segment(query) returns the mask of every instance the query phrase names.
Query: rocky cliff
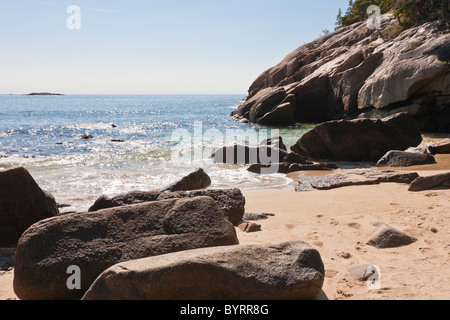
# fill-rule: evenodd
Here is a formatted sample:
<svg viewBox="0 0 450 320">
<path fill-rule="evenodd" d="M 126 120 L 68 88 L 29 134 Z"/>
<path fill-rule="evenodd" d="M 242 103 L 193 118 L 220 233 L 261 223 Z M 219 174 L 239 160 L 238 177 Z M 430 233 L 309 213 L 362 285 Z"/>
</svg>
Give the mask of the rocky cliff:
<svg viewBox="0 0 450 320">
<path fill-rule="evenodd" d="M 238 121 L 277 126 L 291 125 L 296 122 L 315 123 L 339 119 L 350 119 L 359 117 L 382 118 L 398 112 L 409 112 L 416 120 L 423 131 L 450 132 L 450 35 L 447 28 L 437 21 L 424 24 L 420 26 L 404 30 L 392 14 L 385 14 L 381 16 L 381 30 L 370 30 L 364 21 L 337 30 L 297 49 L 286 57 L 282 62 L 262 73 L 249 88 L 249 94 L 244 103 L 233 112 L 232 116 Z"/>
</svg>

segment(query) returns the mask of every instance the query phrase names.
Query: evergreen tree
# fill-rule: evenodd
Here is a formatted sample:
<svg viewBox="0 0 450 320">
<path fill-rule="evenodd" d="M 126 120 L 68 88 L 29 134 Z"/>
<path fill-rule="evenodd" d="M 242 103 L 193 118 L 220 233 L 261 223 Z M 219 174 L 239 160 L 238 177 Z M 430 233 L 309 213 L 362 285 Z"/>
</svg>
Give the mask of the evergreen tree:
<svg viewBox="0 0 450 320">
<path fill-rule="evenodd" d="M 344 16 L 340 10 L 340 24 L 336 21 L 336 28 L 348 26 L 354 23 L 366 20 L 368 18 L 367 13 L 367 8 L 371 5 L 378 5 L 381 9 L 382 13 L 392 12 L 398 20 L 400 24 L 408 27 L 421 24 L 428 21 L 434 21 L 440 19 L 446 20 L 450 19 L 450 15 L 448 6 L 449 0 L 354 0 L 349 0 L 349 6 Z"/>
<path fill-rule="evenodd" d="M 349 0 L 348 8 L 346 12 L 346 16 L 348 15 L 352 15 L 353 13 L 353 7 L 354 3 L 353 0 Z"/>
<path fill-rule="evenodd" d="M 340 7 L 339 9 L 335 25 L 335 30 L 339 29 L 342 25 L 342 11 Z"/>
</svg>

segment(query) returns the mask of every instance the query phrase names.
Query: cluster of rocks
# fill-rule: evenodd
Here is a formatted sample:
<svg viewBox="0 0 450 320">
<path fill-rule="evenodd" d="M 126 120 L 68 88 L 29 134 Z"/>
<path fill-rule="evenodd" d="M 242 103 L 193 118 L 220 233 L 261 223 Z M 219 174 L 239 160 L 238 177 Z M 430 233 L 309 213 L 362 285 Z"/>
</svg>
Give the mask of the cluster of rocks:
<svg viewBox="0 0 450 320">
<path fill-rule="evenodd" d="M 296 153 L 288 150 L 283 141 L 283 137 L 274 137 L 264 141 L 259 146 L 251 146 L 243 144 L 235 144 L 230 146 L 226 146 L 219 149 L 211 156 L 215 163 L 235 164 L 244 165 L 250 165 L 248 171 L 258 174 L 272 174 L 279 173 L 286 174 L 299 171 L 322 170 L 328 171 L 339 168 L 335 164 L 311 161 Z"/>
<path fill-rule="evenodd" d="M 1 214 L 0 227 L 3 237 L 13 235 L 0 246 L 8 246 L 16 242 L 16 250 L 3 248 L 0 252 L 2 264 L 0 268 L 8 270 L 14 265 L 14 292 L 22 300 L 113 299 L 167 300 L 228 299 L 251 299 L 260 300 L 291 299 L 312 299 L 321 292 L 325 276 L 324 266 L 319 252 L 307 243 L 300 241 L 289 242 L 268 246 L 257 245 L 251 246 L 240 245 L 235 226 L 246 224 L 244 231 L 255 231 L 256 224 L 245 220 L 266 219 L 270 214 L 249 214 L 245 216 L 245 199 L 239 189 L 225 190 L 215 190 L 211 189 L 174 191 L 183 186 L 189 188 L 189 180 L 202 177 L 200 185 L 207 185 L 211 182 L 203 176 L 204 172 L 200 169 L 168 187 L 158 191 L 128 193 L 111 198 L 100 197 L 91 208 L 89 212 L 60 215 L 54 198 L 40 189 L 25 168 L 17 168 L 0 172 L 0 189 Z M 70 280 L 73 269 L 80 272 L 78 280 Z M 27 214 L 35 214 L 29 220 L 25 219 Z M 22 221 L 21 225 L 16 226 L 15 221 Z"/>
<path fill-rule="evenodd" d="M 440 30 L 438 20 L 405 30 L 399 25 L 397 20 L 391 13 L 381 15 L 381 26 L 379 30 L 370 30 L 364 21 L 337 30 L 298 48 L 277 65 L 264 72 L 251 84 L 246 101 L 231 114 L 238 121 L 277 126 L 291 125 L 295 123 L 318 123 L 330 120 L 364 118 L 380 119 L 401 112 L 405 112 L 412 116 L 421 130 L 435 132 L 450 132 L 450 72 L 447 64 L 450 59 L 450 35 Z"/>
<path fill-rule="evenodd" d="M 341 162 L 371 163 L 379 167 L 408 167 L 416 165 L 436 164 L 435 155 L 441 153 L 450 153 L 450 142 L 444 142 L 424 148 L 419 147 L 424 141 L 419 127 L 412 117 L 407 113 L 398 113 L 382 119 L 364 119 L 328 121 L 317 126 L 305 134 L 292 146 L 288 149 L 283 142 L 282 137 L 274 137 L 272 141 L 265 141 L 258 146 L 251 146 L 244 144 L 236 144 L 220 148 L 211 156 L 216 163 L 241 164 L 249 164 L 249 171 L 258 174 L 270 174 L 279 173 L 288 174 L 293 172 L 315 170 L 326 171 L 337 170 Z"/>
</svg>

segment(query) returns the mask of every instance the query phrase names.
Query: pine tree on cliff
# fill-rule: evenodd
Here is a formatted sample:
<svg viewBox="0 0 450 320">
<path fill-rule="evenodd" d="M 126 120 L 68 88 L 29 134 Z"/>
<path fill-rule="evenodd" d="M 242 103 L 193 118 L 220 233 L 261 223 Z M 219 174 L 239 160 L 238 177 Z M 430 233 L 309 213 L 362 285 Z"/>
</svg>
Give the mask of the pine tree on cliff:
<svg viewBox="0 0 450 320">
<path fill-rule="evenodd" d="M 342 25 L 342 11 L 339 7 L 339 9 L 335 25 L 335 30 L 339 29 Z"/>
<path fill-rule="evenodd" d="M 381 9 L 382 13 L 392 12 L 397 19 L 400 25 L 408 27 L 415 26 L 430 21 L 442 19 L 448 23 L 450 22 L 449 0 L 354 0 L 356 1 L 349 0 L 349 7 L 341 20 L 342 21 L 341 26 L 347 26 L 357 22 L 363 21 L 367 19 L 367 8 L 371 5 L 378 5 Z"/>
</svg>

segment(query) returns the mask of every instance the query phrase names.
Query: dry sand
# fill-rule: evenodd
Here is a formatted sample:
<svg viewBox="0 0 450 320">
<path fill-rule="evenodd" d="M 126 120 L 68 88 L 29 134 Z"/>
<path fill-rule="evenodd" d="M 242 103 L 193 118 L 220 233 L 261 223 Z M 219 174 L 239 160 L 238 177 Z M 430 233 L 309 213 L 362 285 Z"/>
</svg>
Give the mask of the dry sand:
<svg viewBox="0 0 450 320">
<path fill-rule="evenodd" d="M 262 225 L 262 232 L 248 234 L 237 231 L 241 244 L 273 244 L 293 240 L 306 241 L 318 249 L 325 264 L 326 278 L 323 290 L 329 299 L 380 300 L 450 300 L 450 189 L 436 189 L 420 192 L 408 192 L 408 184 L 386 183 L 380 185 L 347 187 L 333 190 L 298 193 L 294 191 L 294 185 L 284 189 L 265 190 L 245 192 L 247 212 L 270 213 L 276 216 L 257 222 Z M 377 249 L 365 244 L 377 228 L 373 224 L 377 222 L 383 222 L 417 238 L 417 242 L 409 246 L 392 249 Z M 367 283 L 358 281 L 352 278 L 347 269 L 359 265 L 377 265 L 381 273 L 380 289 L 373 290 L 368 288 Z M 438 163 L 434 165 L 395 169 L 405 171 L 413 171 L 422 176 L 437 174 L 450 170 L 450 155 L 437 156 Z"/>
<path fill-rule="evenodd" d="M 269 213 L 276 215 L 266 220 L 258 221 L 262 226 L 262 231 L 254 233 L 245 233 L 236 228 L 241 244 L 273 244 L 294 240 L 303 240 L 316 247 L 320 252 L 326 268 L 326 278 L 323 290 L 329 299 L 351 299 L 364 300 L 368 299 L 403 300 L 450 300 L 450 189 L 437 189 L 414 193 L 408 191 L 408 185 L 393 183 L 386 183 L 381 185 L 348 187 L 326 191 L 315 191 L 300 193 L 294 191 L 294 184 L 280 189 L 268 189 L 244 192 L 247 201 L 246 212 Z M 376 249 L 365 244 L 369 237 L 376 231 L 375 222 L 384 222 L 417 238 L 417 242 L 409 246 L 392 249 Z M 366 264 L 379 266 L 381 274 L 381 288 L 373 290 L 368 288 L 366 283 L 353 280 L 346 268 Z M 437 156 L 438 164 L 408 168 L 405 170 L 418 172 L 422 176 L 435 174 L 450 170 L 450 155 Z M 13 272 L 0 272 L 0 300 L 17 299 L 12 288 Z M 292 174 L 292 178 L 300 178 L 302 174 Z M 308 176 L 324 172 L 307 172 Z"/>
</svg>

